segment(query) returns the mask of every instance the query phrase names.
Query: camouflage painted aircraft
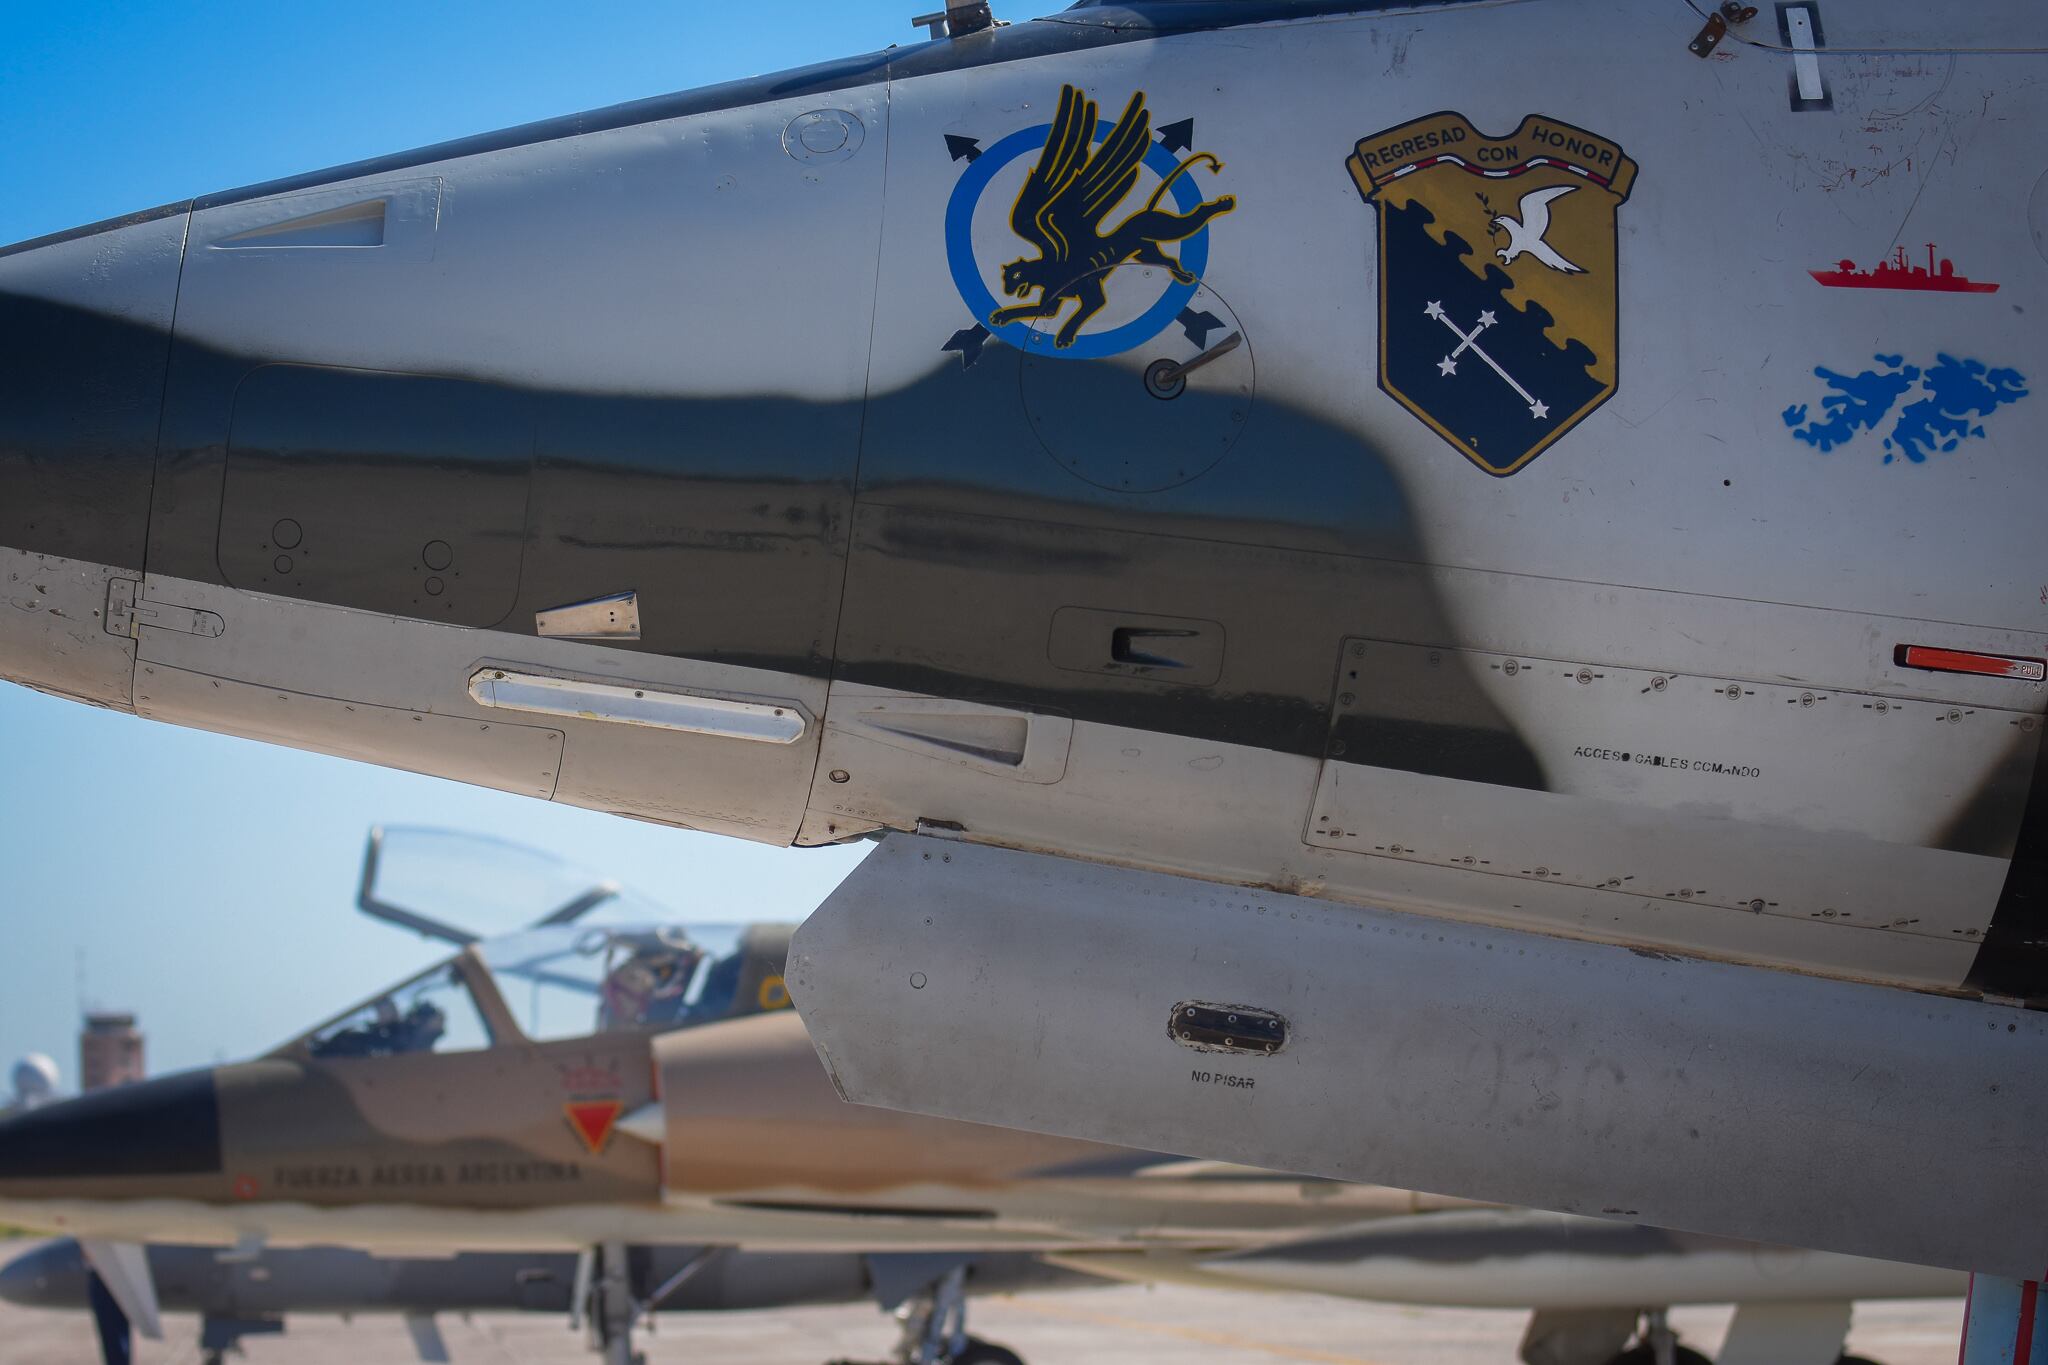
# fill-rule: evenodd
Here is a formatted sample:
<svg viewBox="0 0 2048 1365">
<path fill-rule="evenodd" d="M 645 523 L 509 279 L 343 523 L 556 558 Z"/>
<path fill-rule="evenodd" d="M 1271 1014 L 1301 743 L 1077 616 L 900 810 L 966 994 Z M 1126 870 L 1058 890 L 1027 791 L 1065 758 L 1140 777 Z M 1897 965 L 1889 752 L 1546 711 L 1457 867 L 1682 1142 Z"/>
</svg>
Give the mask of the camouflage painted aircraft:
<svg viewBox="0 0 2048 1365">
<path fill-rule="evenodd" d="M 1347 1189 L 1348 1215 L 1372 1214 L 1371 1223 L 1323 1234 L 1291 1228 L 1275 1240 L 1148 1238 L 1135 1245 L 988 1254 L 939 1251 L 744 1251 L 732 1246 L 626 1248 L 625 1291 L 640 1321 L 657 1309 L 760 1307 L 872 1297 L 899 1318 L 898 1363 L 1003 1359 L 965 1333 L 966 1293 L 1056 1282 L 1060 1276 L 1311 1292 L 1467 1305 L 1533 1307 L 1525 1358 L 1540 1365 L 1628 1365 L 1624 1342 L 1641 1322 L 1646 1344 L 1667 1330 L 1661 1309 L 1677 1303 L 1732 1300 L 1740 1307 L 1722 1365 L 1834 1365 L 1852 1299 L 1955 1294 L 1961 1277 L 1945 1272 L 1516 1210 L 1440 1208 L 1444 1200 Z M 520 1028 L 530 1036 L 561 1033 L 596 1009 L 608 1026 L 701 1022 L 783 1007 L 784 928 L 694 928 L 688 940 L 617 927 L 571 930 L 588 916 L 629 917 L 661 908 L 640 894 L 541 851 L 453 829 L 375 827 L 367 838 L 357 905 L 370 916 L 463 947 L 480 944 L 504 997 L 526 1005 Z M 200 1313 L 202 1350 L 223 1353 L 238 1336 L 281 1330 L 283 1313 L 403 1312 L 424 1360 L 439 1358 L 433 1312 L 512 1309 L 585 1313 L 591 1297 L 575 1266 L 597 1264 L 560 1251 L 467 1251 L 421 1259 L 344 1248 L 255 1245 L 245 1234 L 235 1247 L 151 1244 L 141 1250 L 159 1309 Z M 121 1265 L 122 1252 L 60 1239 L 0 1268 L 0 1299 L 94 1311 L 108 1365 L 124 1365 L 129 1320 L 91 1264 Z M 321 1053 L 355 1058 L 388 1055 L 400 1041 L 474 1037 L 445 1006 L 403 989 L 376 998 L 362 1022 L 329 1027 Z M 1236 1185 L 1265 1197 L 1288 1180 L 1201 1162 L 1141 1166 L 1148 1181 L 1172 1177 L 1211 1202 Z M 578 1132 L 607 1118 L 609 1102 L 588 1099 L 563 1114 Z M 480 928 L 508 922 L 534 929 L 486 944 Z M 604 953 L 611 970 L 576 972 L 563 965 Z M 709 968 L 687 959 L 711 948 Z"/>
<path fill-rule="evenodd" d="M 384 1257 L 345 1248 L 266 1248 L 241 1255 L 216 1247 L 150 1245 L 145 1254 L 162 1312 L 197 1314 L 202 1365 L 222 1365 L 245 1338 L 284 1334 L 293 1315 L 402 1315 L 422 1363 L 449 1360 L 437 1313 L 522 1312 L 576 1315 L 581 1264 L 577 1255 L 563 1252 L 462 1252 L 436 1257 Z M 905 1335 L 896 1359 L 915 1360 L 946 1278 L 958 1271 L 963 1295 L 1104 1281 L 1052 1267 L 1036 1256 L 1014 1253 L 969 1257 L 953 1256 L 742 1251 L 731 1247 L 630 1247 L 627 1252 L 627 1289 L 645 1314 L 732 1311 L 873 1300 L 898 1316 Z M 27 1307 L 94 1312 L 106 1365 L 125 1365 L 133 1334 L 76 1240 L 59 1239 L 37 1246 L 0 1267 L 0 1299 Z M 1001 1365 L 1003 1348 L 971 1338 L 954 1357 Z"/>
<path fill-rule="evenodd" d="M 1680 1344 L 1666 1313 L 1674 1305 L 1735 1303 L 1737 1309 L 1715 1357 L 1719 1365 L 1876 1365 L 1842 1354 L 1853 1308 L 1861 1300 L 1960 1297 L 1967 1277 L 1956 1272 L 1686 1235 L 1608 1221 L 1518 1210 L 1470 1209 L 1385 1217 L 1363 1227 L 1219 1254 L 1182 1248 L 964 1256 L 740 1251 L 730 1248 L 628 1248 L 629 1290 L 645 1312 L 727 1310 L 874 1299 L 903 1324 L 896 1361 L 916 1361 L 946 1292 L 936 1282 L 958 1271 L 967 1293 L 1009 1292 L 1121 1281 L 1255 1291 L 1285 1290 L 1407 1304 L 1533 1309 L 1518 1356 L 1527 1365 L 1658 1365 L 1660 1347 L 1681 1365 L 1704 1365 L 1705 1357 Z M 224 1253 L 218 1247 L 151 1245 L 145 1251 L 163 1311 L 199 1314 L 204 1365 L 216 1365 L 239 1338 L 285 1332 L 288 1314 L 403 1314 L 423 1361 L 446 1360 L 436 1313 L 573 1310 L 578 1260 L 568 1253 L 467 1252 L 441 1258 L 405 1259 L 331 1247 Z M 115 1338 L 125 1327 L 77 1242 L 60 1238 L 0 1266 L 0 1299 L 30 1307 L 95 1311 Z"/>
<path fill-rule="evenodd" d="M 2048 11 L 2033 0 L 1789 0 L 1768 10 L 1704 0 L 1088 0 L 1045 20 L 994 27 L 978 0 L 952 0 L 950 37 L 168 204 L 0 253 L 0 675 L 100 705 L 750 839 L 805 846 L 881 834 L 883 845 L 799 939 L 791 977 L 835 1081 L 850 1098 L 1075 1136 L 1999 1275 L 2016 1303 L 2048 1265 L 2048 1021 L 2048 781 L 2048 591 L 2036 514 L 2048 493 L 2030 392 L 2048 370 L 2048 192 L 2041 189 Z"/>
<path fill-rule="evenodd" d="M 1455 1202 L 1132 1152 L 1097 1144 L 844 1104 L 834 1091 L 781 984 L 789 926 L 756 925 L 742 931 L 558 924 L 477 944 L 257 1059 L 103 1090 L 0 1121 L 0 1221 L 74 1236 L 122 1316 L 153 1336 L 161 1307 L 145 1242 L 199 1243 L 243 1257 L 274 1247 L 342 1246 L 391 1253 L 582 1251 L 573 1299 L 607 1361 L 628 1365 L 631 1333 L 651 1300 L 628 1247 L 683 1241 L 754 1251 L 877 1256 L 928 1272 L 904 1291 L 919 1304 L 906 1361 L 998 1364 L 1009 1357 L 965 1335 L 962 1266 L 979 1254 L 1156 1246 L 1221 1250 Z"/>
</svg>

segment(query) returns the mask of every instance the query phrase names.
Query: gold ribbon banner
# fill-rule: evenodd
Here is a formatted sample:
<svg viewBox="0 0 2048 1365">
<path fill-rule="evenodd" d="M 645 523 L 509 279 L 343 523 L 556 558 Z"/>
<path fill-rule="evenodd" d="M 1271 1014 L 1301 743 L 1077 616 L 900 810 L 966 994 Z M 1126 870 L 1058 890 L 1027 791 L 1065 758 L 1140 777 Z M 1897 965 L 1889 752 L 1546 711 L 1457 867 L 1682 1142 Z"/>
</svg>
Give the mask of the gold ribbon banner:
<svg viewBox="0 0 2048 1365">
<path fill-rule="evenodd" d="M 1462 114 L 1443 112 L 1416 119 L 1360 140 L 1345 163 L 1363 198 L 1370 202 L 1376 191 L 1413 167 L 1449 158 L 1490 179 L 1516 175 L 1538 162 L 1570 167 L 1626 200 L 1638 166 L 1612 141 L 1547 116 L 1529 115 L 1508 137 L 1485 137 Z"/>
</svg>

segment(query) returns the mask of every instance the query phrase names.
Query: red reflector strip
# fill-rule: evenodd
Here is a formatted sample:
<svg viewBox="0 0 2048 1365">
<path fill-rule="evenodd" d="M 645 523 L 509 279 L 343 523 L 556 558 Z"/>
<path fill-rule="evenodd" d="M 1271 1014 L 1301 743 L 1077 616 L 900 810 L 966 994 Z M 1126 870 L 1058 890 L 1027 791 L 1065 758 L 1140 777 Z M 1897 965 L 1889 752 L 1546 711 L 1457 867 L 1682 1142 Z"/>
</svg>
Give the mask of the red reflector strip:
<svg viewBox="0 0 2048 1365">
<path fill-rule="evenodd" d="M 2048 676 L 2048 664 L 2041 659 L 2005 656 L 1914 645 L 1898 645 L 1895 650 L 1895 663 L 1900 666 L 1932 671 L 2008 678 L 2027 681 L 2041 681 Z"/>
</svg>

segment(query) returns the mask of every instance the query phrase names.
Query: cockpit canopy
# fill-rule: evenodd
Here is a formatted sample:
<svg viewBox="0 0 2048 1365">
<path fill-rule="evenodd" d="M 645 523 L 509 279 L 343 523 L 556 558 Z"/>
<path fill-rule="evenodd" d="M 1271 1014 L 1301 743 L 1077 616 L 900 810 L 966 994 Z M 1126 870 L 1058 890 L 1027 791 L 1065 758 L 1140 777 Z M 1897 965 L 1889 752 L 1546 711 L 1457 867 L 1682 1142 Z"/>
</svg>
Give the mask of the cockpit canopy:
<svg viewBox="0 0 2048 1365">
<path fill-rule="evenodd" d="M 462 951 L 292 1041 L 278 1053 L 330 1060 L 469 1051 L 503 1045 L 666 1030 L 789 1006 L 782 975 L 793 925 L 683 925 L 669 921 L 656 902 L 537 850 L 459 831 L 398 828 L 370 832 L 358 905 L 370 915 L 460 946 Z"/>
<path fill-rule="evenodd" d="M 519 1026 L 528 1038 L 551 1040 L 602 1032 L 659 1030 L 788 1006 L 788 993 L 781 982 L 792 925 L 749 925 L 556 926 L 500 937 L 482 945 L 480 955 Z"/>
<path fill-rule="evenodd" d="M 544 1042 L 615 1033 L 654 1032 L 787 1007 L 789 997 L 781 978 L 791 926 L 765 924 L 750 926 L 552 926 L 486 939 L 298 1038 L 282 1050 L 325 1060 L 473 1050 L 523 1041 Z"/>
</svg>

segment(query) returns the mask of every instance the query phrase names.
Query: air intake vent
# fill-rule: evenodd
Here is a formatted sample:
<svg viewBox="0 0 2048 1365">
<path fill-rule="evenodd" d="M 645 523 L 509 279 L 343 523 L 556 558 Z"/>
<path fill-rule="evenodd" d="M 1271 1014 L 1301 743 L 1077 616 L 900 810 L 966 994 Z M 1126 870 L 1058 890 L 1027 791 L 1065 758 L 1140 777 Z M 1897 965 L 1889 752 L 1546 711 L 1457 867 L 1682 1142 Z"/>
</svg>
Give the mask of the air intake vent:
<svg viewBox="0 0 2048 1365">
<path fill-rule="evenodd" d="M 210 244 L 215 249 L 290 248 L 372 248 L 384 245 L 387 200 L 380 198 L 253 228 Z"/>
</svg>

